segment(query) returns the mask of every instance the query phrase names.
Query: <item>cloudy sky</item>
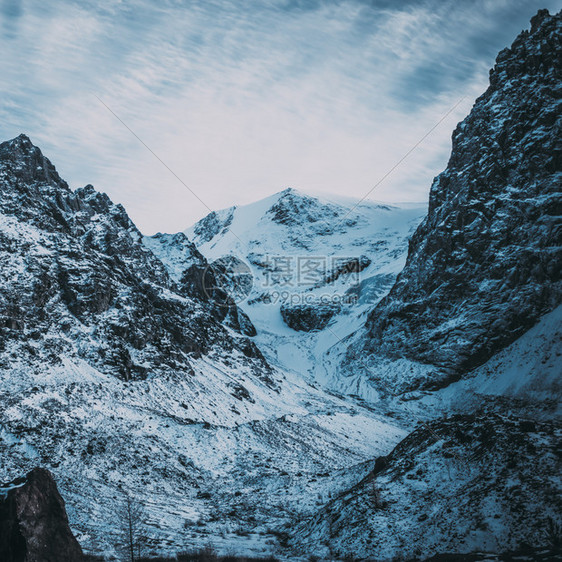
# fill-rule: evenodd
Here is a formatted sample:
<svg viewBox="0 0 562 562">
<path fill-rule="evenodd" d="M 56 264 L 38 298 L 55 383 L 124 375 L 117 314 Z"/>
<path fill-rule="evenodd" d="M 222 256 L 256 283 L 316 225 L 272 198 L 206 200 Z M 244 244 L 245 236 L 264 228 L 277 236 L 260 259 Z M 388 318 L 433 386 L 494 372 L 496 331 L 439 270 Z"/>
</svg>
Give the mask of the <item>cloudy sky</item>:
<svg viewBox="0 0 562 562">
<path fill-rule="evenodd" d="M 452 128 L 468 113 L 476 97 L 486 89 L 488 73 L 498 51 L 512 42 L 539 7 L 559 11 L 561 2 L 525 0 L 237 0 L 131 0 L 84 0 L 78 1 L 0 0 L 0 29 L 2 53 L 0 57 L 0 136 L 3 141 L 24 132 L 48 155 L 72 188 L 91 183 L 125 206 L 143 233 L 179 231 L 214 209 L 255 200 L 290 186 L 311 193 L 334 193 L 362 197 L 431 130 L 427 137 L 369 197 L 387 201 L 426 201 L 431 180 L 447 163 Z"/>
</svg>

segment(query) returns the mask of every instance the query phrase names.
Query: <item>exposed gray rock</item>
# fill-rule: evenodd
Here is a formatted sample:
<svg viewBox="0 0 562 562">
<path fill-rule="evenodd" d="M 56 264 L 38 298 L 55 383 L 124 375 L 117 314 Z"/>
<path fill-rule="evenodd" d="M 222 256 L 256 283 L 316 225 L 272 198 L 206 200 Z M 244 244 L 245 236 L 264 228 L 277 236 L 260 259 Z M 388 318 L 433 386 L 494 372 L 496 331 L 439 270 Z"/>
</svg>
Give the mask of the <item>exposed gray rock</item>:
<svg viewBox="0 0 562 562">
<path fill-rule="evenodd" d="M 307 222 L 312 223 L 322 220 L 322 224 L 327 221 L 336 219 L 338 215 L 338 209 L 334 206 L 323 205 L 317 198 L 311 197 L 304 197 L 298 192 L 290 188 L 282 192 L 281 196 L 277 202 L 269 209 L 267 213 L 272 216 L 272 220 L 277 223 L 287 225 L 303 224 Z M 321 229 L 318 234 L 322 234 Z"/>
<path fill-rule="evenodd" d="M 221 212 L 213 211 L 206 216 L 197 223 L 194 230 L 194 234 L 198 239 L 200 243 L 209 241 L 220 233 L 225 233 L 229 228 L 233 219 L 235 207 L 232 207 Z"/>
<path fill-rule="evenodd" d="M 316 302 L 314 303 L 296 304 L 284 303 L 280 308 L 281 315 L 285 323 L 294 330 L 308 332 L 322 330 L 328 325 L 330 321 L 341 309 L 341 304 L 337 303 L 324 303 Z"/>
</svg>

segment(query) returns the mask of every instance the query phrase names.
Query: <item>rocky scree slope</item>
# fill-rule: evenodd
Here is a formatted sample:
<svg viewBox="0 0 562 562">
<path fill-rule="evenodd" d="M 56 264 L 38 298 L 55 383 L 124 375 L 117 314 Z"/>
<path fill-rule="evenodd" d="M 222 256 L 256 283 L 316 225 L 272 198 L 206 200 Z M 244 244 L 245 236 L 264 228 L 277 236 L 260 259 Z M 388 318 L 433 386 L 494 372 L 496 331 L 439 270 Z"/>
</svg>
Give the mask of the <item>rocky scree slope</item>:
<svg viewBox="0 0 562 562">
<path fill-rule="evenodd" d="M 446 170 L 436 178 L 431 188 L 428 214 L 411 239 L 406 264 L 391 291 L 370 314 L 365 329 L 346 357 L 347 368 L 357 368 L 357 356 L 372 354 L 369 364 L 376 371 L 381 362 L 406 359 L 436 367 L 392 382 L 393 392 L 424 386 L 439 386 L 484 362 L 535 324 L 539 318 L 562 302 L 562 206 L 561 202 L 562 168 L 562 14 L 550 15 L 543 9 L 532 20 L 530 31 L 522 31 L 511 47 L 501 51 L 490 74 L 490 87 L 476 102 L 470 114 L 454 131 L 452 153 Z"/>
<path fill-rule="evenodd" d="M 360 482 L 326 505 L 318 514 L 296 527 L 292 535 L 292 544 L 297 549 L 316 544 L 320 556 L 339 556 L 352 551 L 358 558 L 382 560 L 425 558 L 435 554 L 514 551 L 522 547 L 553 549 L 561 547 L 555 530 L 561 528 L 561 447 L 562 428 L 559 421 L 536 421 L 517 417 L 496 403 L 479 408 L 472 414 L 457 414 L 421 425 L 396 447 L 390 455 L 376 459 L 371 472 Z"/>
</svg>

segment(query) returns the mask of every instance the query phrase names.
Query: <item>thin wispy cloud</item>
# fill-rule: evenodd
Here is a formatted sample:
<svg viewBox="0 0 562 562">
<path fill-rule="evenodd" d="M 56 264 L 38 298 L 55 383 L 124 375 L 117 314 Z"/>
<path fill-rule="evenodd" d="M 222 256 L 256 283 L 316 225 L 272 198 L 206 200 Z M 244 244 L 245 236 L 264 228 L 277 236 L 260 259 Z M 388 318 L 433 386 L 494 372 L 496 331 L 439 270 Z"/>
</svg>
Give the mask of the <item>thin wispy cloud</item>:
<svg viewBox="0 0 562 562">
<path fill-rule="evenodd" d="M 144 232 L 181 230 L 208 212 L 95 98 L 102 98 L 212 209 L 248 202 L 290 186 L 311 192 L 338 192 L 362 197 L 460 98 L 466 99 L 371 196 L 383 200 L 425 200 L 433 177 L 446 165 L 452 129 L 487 85 L 487 74 L 498 50 L 509 44 L 539 7 L 559 8 L 554 2 L 484 0 L 471 2 L 423 1 L 272 1 L 148 2 L 51 2 L 3 0 L 0 11 L 3 50 L 0 135 L 6 139 L 25 131 L 52 159 L 74 188 L 89 182 L 124 204 Z"/>
</svg>

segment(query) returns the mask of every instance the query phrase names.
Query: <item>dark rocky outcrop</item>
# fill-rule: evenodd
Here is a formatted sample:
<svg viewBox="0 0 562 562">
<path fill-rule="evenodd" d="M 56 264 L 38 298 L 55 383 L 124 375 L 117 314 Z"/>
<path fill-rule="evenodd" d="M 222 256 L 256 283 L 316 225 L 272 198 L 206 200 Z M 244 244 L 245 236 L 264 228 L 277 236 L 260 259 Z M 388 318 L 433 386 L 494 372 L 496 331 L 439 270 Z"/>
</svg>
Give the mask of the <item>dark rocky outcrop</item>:
<svg viewBox="0 0 562 562">
<path fill-rule="evenodd" d="M 336 219 L 338 215 L 338 209 L 333 205 L 322 204 L 318 199 L 314 197 L 304 196 L 297 191 L 291 188 L 287 188 L 281 194 L 278 200 L 267 212 L 273 221 L 279 224 L 290 226 L 306 223 L 314 223 L 319 222 L 318 234 L 327 233 L 322 232 L 327 221 Z"/>
<path fill-rule="evenodd" d="M 228 231 L 233 219 L 235 207 L 226 210 L 221 213 L 213 211 L 203 218 L 195 225 L 194 234 L 198 239 L 200 244 L 201 243 L 209 241 L 220 233 L 224 233 Z"/>
<path fill-rule="evenodd" d="M 337 303 L 324 303 L 316 302 L 314 303 L 306 303 L 293 305 L 289 303 L 285 303 L 281 306 L 280 311 L 284 322 L 291 328 L 296 331 L 302 331 L 306 332 L 322 330 L 328 325 L 330 321 L 341 309 L 341 304 Z"/>
<path fill-rule="evenodd" d="M 369 315 L 362 347 L 349 353 L 362 356 L 366 352 L 389 359 L 404 358 L 433 365 L 454 378 L 482 363 L 521 335 L 562 301 L 562 39 L 562 14 L 550 15 L 542 9 L 532 20 L 531 31 L 522 31 L 511 47 L 501 51 L 490 74 L 490 87 L 476 102 L 469 116 L 453 132 L 451 156 L 446 170 L 435 179 L 431 189 L 428 215 L 411 240 L 406 265 L 389 294 Z"/>
<path fill-rule="evenodd" d="M 24 477 L 5 485 L 0 486 L 0 561 L 5 562 L 79 562 L 83 560 L 82 549 L 70 529 L 64 503 L 50 472 L 41 468 L 35 468 Z"/>
</svg>

